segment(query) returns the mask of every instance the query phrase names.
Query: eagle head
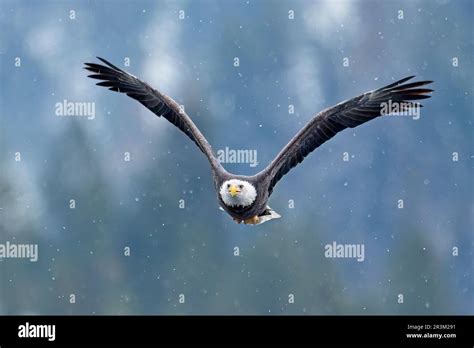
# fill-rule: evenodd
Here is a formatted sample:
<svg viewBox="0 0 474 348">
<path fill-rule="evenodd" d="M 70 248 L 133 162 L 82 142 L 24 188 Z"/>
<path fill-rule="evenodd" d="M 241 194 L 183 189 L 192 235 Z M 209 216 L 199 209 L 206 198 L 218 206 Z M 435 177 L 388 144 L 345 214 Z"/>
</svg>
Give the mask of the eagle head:
<svg viewBox="0 0 474 348">
<path fill-rule="evenodd" d="M 233 207 L 237 206 L 241 206 L 245 207 L 251 205 L 255 201 L 257 194 L 255 187 L 250 183 L 246 181 L 237 179 L 232 179 L 224 182 L 221 186 L 219 192 L 223 202 L 228 206 Z"/>
</svg>

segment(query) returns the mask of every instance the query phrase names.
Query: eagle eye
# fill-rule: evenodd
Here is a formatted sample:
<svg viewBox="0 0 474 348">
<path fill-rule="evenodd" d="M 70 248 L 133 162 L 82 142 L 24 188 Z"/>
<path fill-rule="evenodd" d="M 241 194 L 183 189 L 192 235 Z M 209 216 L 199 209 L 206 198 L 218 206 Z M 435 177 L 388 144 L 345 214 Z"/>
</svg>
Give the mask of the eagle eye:
<svg viewBox="0 0 474 348">
<path fill-rule="evenodd" d="M 227 188 L 230 188 L 230 184 L 227 184 Z"/>
<path fill-rule="evenodd" d="M 239 189 L 243 189 L 244 186 L 241 184 L 239 185 Z"/>
</svg>

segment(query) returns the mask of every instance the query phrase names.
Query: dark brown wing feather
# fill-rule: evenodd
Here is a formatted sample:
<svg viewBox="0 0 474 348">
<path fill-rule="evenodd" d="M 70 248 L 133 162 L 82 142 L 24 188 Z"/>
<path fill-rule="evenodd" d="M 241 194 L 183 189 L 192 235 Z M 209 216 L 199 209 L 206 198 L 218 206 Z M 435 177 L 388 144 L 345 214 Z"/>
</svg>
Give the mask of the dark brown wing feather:
<svg viewBox="0 0 474 348">
<path fill-rule="evenodd" d="M 158 116 L 162 116 L 177 127 L 191 139 L 207 157 L 214 169 L 221 167 L 214 155 L 211 147 L 205 138 L 190 118 L 174 100 L 158 91 L 136 77 L 119 68 L 102 58 L 96 57 L 108 66 L 92 63 L 85 63 L 85 69 L 94 73 L 94 74 L 87 76 L 94 79 L 103 80 L 96 85 L 106 87 L 110 90 L 117 92 L 125 93 L 130 97 L 138 101 Z"/>
<path fill-rule="evenodd" d="M 269 194 L 271 194 L 274 187 L 279 180 L 294 167 L 300 163 L 312 151 L 344 129 L 355 127 L 382 115 L 383 105 L 390 102 L 403 106 L 403 112 L 418 105 L 414 100 L 429 98 L 432 90 L 418 87 L 432 83 L 432 81 L 423 81 L 403 84 L 415 76 L 410 76 L 378 89 L 364 94 L 338 104 L 319 113 L 303 128 L 295 136 L 266 168 L 256 176 L 264 176 L 269 182 Z"/>
</svg>

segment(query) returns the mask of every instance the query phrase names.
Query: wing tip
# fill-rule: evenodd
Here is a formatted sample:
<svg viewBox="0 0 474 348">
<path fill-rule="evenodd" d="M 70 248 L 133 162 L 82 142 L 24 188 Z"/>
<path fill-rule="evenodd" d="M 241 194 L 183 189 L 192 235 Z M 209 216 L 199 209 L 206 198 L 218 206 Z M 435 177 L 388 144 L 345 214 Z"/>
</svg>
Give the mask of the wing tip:
<svg viewBox="0 0 474 348">
<path fill-rule="evenodd" d="M 105 59 L 98 56 L 95 57 L 100 60 L 100 61 L 108 66 L 113 69 L 118 71 L 123 72 L 123 70 L 114 65 Z"/>
<path fill-rule="evenodd" d="M 106 64 L 110 64 L 107 60 L 101 57 L 97 56 L 96 57 L 97 59 Z"/>
<path fill-rule="evenodd" d="M 394 82 L 394 83 L 398 85 L 410 80 L 416 77 L 416 75 L 410 75 L 408 76 L 407 76 L 399 80 Z"/>
<path fill-rule="evenodd" d="M 116 66 L 111 63 L 102 57 L 96 56 L 97 59 L 101 61 L 101 62 L 106 65 L 102 65 L 95 63 L 91 63 L 87 62 L 83 63 L 84 65 L 84 69 L 88 69 L 88 68 L 97 70 L 101 67 L 112 69 L 119 72 L 124 72 L 123 70 Z"/>
</svg>

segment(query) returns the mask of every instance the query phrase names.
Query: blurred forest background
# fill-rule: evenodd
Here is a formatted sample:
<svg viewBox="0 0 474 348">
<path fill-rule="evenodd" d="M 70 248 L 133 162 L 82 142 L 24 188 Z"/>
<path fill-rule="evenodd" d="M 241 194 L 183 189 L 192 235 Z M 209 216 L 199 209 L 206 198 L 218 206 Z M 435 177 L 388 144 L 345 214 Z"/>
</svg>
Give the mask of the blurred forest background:
<svg viewBox="0 0 474 348">
<path fill-rule="evenodd" d="M 0 314 L 473 314 L 473 70 L 473 1 L 16 1 L 0 1 L 0 243 L 38 243 L 39 261 L 7 259 L 0 261 Z M 158 118 L 132 99 L 95 86 L 81 65 L 96 61 L 95 56 L 105 57 L 185 105 L 187 111 L 215 149 L 257 149 L 259 165 L 253 169 L 246 163 L 224 165 L 228 170 L 246 175 L 260 171 L 317 111 L 410 74 L 435 81 L 433 98 L 425 101 L 419 121 L 404 117 L 385 117 L 340 134 L 314 152 L 278 184 L 269 204 L 283 217 L 256 227 L 237 225 L 218 208 L 207 161 L 194 144 L 164 119 Z M 324 258 L 324 246 L 331 242 L 365 244 L 365 260 Z M 64 101 L 95 103 L 96 118 L 55 116 L 55 105 Z M 123 160 L 128 151 L 132 160 Z M 350 161 L 342 161 L 346 151 Z M 77 205 L 70 210 L 71 198 Z"/>
</svg>

